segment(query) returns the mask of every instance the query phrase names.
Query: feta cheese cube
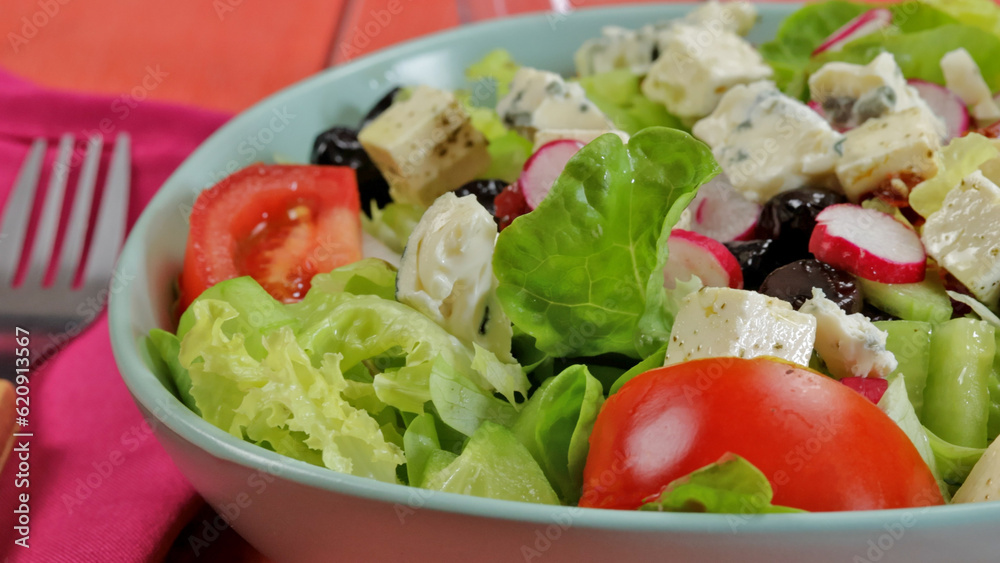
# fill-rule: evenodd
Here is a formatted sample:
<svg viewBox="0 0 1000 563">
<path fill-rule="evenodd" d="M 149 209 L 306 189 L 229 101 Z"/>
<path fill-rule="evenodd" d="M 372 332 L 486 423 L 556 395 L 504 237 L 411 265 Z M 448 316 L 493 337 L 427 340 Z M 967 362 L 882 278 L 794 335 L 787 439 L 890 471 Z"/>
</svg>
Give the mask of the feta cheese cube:
<svg viewBox="0 0 1000 563">
<path fill-rule="evenodd" d="M 919 94 L 916 89 L 909 85 L 891 53 L 886 52 L 879 55 L 867 65 L 862 65 L 840 62 L 827 63 L 809 77 L 809 85 L 812 99 L 821 105 L 828 119 L 835 126 L 843 129 L 855 127 L 870 119 L 916 107 L 926 114 L 920 119 L 932 122 L 939 136 L 945 136 L 945 126 L 943 120 L 936 116 Z"/>
<path fill-rule="evenodd" d="M 393 104 L 383 113 L 359 132 L 358 139 L 389 184 L 392 197 L 397 201 L 428 207 L 440 195 L 458 188 L 486 170 L 490 163 L 486 139 L 472 124 L 467 113 L 455 97 L 449 92 L 421 85 L 414 90 L 410 98 Z"/>
<path fill-rule="evenodd" d="M 803 365 L 808 365 L 812 352 L 816 334 L 816 320 L 812 316 L 796 312 L 787 302 L 751 291 L 727 288 L 707 287 L 685 297 L 673 325 L 664 365 L 671 365 L 695 359 L 715 357 L 731 357 L 750 358 L 762 356 L 772 356 Z"/>
<path fill-rule="evenodd" d="M 642 84 L 642 91 L 650 99 L 664 104 L 670 112 L 682 118 L 695 119 L 700 118 L 712 112 L 725 92 L 736 84 L 744 84 L 770 77 L 774 73 L 753 46 L 738 35 L 724 29 L 687 25 L 676 25 L 662 36 L 660 57 L 654 62 Z"/>
<path fill-rule="evenodd" d="M 939 62 L 946 81 L 946 87 L 955 92 L 970 109 L 973 116 L 977 121 L 992 122 L 1000 119 L 1000 108 L 995 102 L 992 94 L 983 77 L 977 64 L 965 48 L 960 48 L 946 53 Z"/>
<path fill-rule="evenodd" d="M 582 87 L 576 83 L 567 83 L 557 74 L 522 66 L 515 75 L 508 94 L 498 101 L 497 112 L 506 125 L 513 128 L 532 141 L 537 130 L 548 129 L 591 129 L 606 130 L 613 129 L 613 124 L 586 96 Z"/>
<path fill-rule="evenodd" d="M 967 177 L 945 197 L 942 207 L 927 218 L 922 231 L 922 239 L 928 254 L 941 266 L 968 288 L 977 299 L 995 311 L 1000 300 L 1000 188 L 977 171 Z"/>
<path fill-rule="evenodd" d="M 886 378 L 898 365 L 894 355 L 886 349 L 887 333 L 878 329 L 868 318 L 859 313 L 848 315 L 835 303 L 827 298 L 821 289 L 813 288 L 812 298 L 804 302 L 798 312 L 812 315 L 816 320 L 816 334 L 815 349 L 826 364 L 831 374 L 838 379 L 846 377 L 869 377 Z"/>
<path fill-rule="evenodd" d="M 545 144 L 557 140 L 575 140 L 587 144 L 606 133 L 612 133 L 618 136 L 626 144 L 629 140 L 629 135 L 623 131 L 612 129 L 548 129 L 537 131 L 534 138 L 534 150 L 536 150 Z"/>
<path fill-rule="evenodd" d="M 758 13 L 753 4 L 747 1 L 734 1 L 720 2 L 716 0 L 711 0 L 702 3 L 685 17 L 684 21 L 689 24 L 713 28 L 719 27 L 742 36 L 746 35 L 755 24 L 758 18 Z"/>
<path fill-rule="evenodd" d="M 693 133 L 712 148 L 715 157 L 735 188 L 752 201 L 763 202 L 779 193 L 806 185 L 830 185 L 834 183 L 833 172 L 838 155 L 836 149 L 843 136 L 833 130 L 825 120 L 804 104 L 781 93 L 771 81 L 762 81 L 747 85 L 739 85 L 726 92 L 715 111 L 694 125 Z"/>
<path fill-rule="evenodd" d="M 901 196 L 905 200 L 911 187 L 922 181 L 935 175 L 939 168 L 940 137 L 933 122 L 927 119 L 927 113 L 916 106 L 903 111 L 891 113 L 883 117 L 870 119 L 858 127 L 847 132 L 841 149 L 842 155 L 836 166 L 836 173 L 845 193 L 851 201 L 858 202 L 865 193 L 887 188 Z"/>
</svg>

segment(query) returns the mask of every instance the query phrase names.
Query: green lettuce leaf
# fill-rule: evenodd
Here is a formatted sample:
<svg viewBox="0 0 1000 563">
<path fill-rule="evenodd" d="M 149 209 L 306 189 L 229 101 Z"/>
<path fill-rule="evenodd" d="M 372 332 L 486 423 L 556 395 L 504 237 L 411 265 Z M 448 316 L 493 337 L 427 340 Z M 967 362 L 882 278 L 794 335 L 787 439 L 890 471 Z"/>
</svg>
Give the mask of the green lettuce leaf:
<svg viewBox="0 0 1000 563">
<path fill-rule="evenodd" d="M 953 495 L 969 475 L 973 467 L 986 450 L 982 448 L 976 448 L 957 445 L 940 438 L 933 432 L 925 427 L 925 431 L 935 458 L 935 464 L 940 474 L 940 478 L 948 485 L 950 494 Z"/>
<path fill-rule="evenodd" d="M 759 50 L 764 59 L 775 71 L 774 80 L 779 88 L 791 97 L 804 100 L 808 98 L 807 72 L 811 59 L 811 53 L 818 47 L 835 31 L 848 22 L 872 7 L 840 0 L 810 4 L 798 10 L 785 19 L 777 31 L 774 39 L 761 45 Z"/>
<path fill-rule="evenodd" d="M 513 404 L 497 398 L 473 382 L 470 378 L 462 376 L 454 367 L 444 360 L 442 355 L 433 363 L 428 382 L 430 398 L 441 420 L 452 428 L 468 436 L 472 435 L 485 420 L 506 426 L 511 425 L 517 416 L 517 410 Z"/>
<path fill-rule="evenodd" d="M 321 291 L 328 294 L 347 293 L 358 295 L 373 295 L 390 300 L 395 300 L 396 269 L 391 265 L 379 259 L 373 258 L 367 258 L 338 268 L 330 272 L 317 274 L 312 278 L 310 291 Z M 294 311 L 294 304 L 290 310 Z"/>
<path fill-rule="evenodd" d="M 223 333 L 230 338 L 239 333 L 244 340 L 247 351 L 253 359 L 260 360 L 267 354 L 262 344 L 263 336 L 280 328 L 287 326 L 297 331 L 299 320 L 289 312 L 285 305 L 276 300 L 251 277 L 245 276 L 220 282 L 204 291 L 197 299 L 206 299 L 223 301 L 236 310 L 237 314 L 225 322 L 222 327 Z M 177 333 L 178 338 L 182 341 L 195 322 L 194 311 L 189 307 L 180 318 Z"/>
<path fill-rule="evenodd" d="M 667 337 L 674 317 L 667 309 L 662 270 L 666 260 L 669 231 L 699 186 L 720 172 L 708 147 L 684 132 L 653 126 L 634 135 L 626 146 L 613 134 L 603 135 L 583 148 L 571 159 L 550 192 L 535 211 L 517 219 L 498 236 L 493 265 L 499 284 L 497 292 L 506 313 L 518 328 L 535 338 L 538 349 L 556 356 L 593 356 L 615 351 L 635 358 L 645 357 L 660 347 Z"/>
<path fill-rule="evenodd" d="M 482 424 L 471 437 L 461 454 L 442 468 L 432 455 L 426 463 L 426 472 L 421 486 L 427 489 L 489 498 L 546 504 L 559 504 L 558 497 L 549 484 L 544 474 L 532 456 L 510 431 L 503 426 L 487 421 Z M 446 453 L 443 460 L 447 460 L 451 457 Z"/>
<path fill-rule="evenodd" d="M 404 433 L 404 447 L 406 459 L 407 476 L 410 486 L 421 486 L 424 480 L 425 470 L 429 459 L 434 452 L 441 450 L 441 446 L 436 429 L 435 418 L 432 413 L 425 413 L 412 420 Z"/>
<path fill-rule="evenodd" d="M 664 343 L 655 351 L 619 377 L 612 386 L 610 390 L 609 395 L 616 393 L 626 383 L 637 376 L 649 370 L 664 366 L 664 364 L 668 343 Z"/>
<path fill-rule="evenodd" d="M 1000 9 L 993 0 L 922 0 L 922 2 L 950 15 L 962 23 L 974 26 L 1000 36 Z"/>
<path fill-rule="evenodd" d="M 179 399 L 190 409 L 201 415 L 194 399 L 191 395 L 191 381 L 189 373 L 181 364 L 179 359 L 180 349 L 180 340 L 173 334 L 160 329 L 153 329 L 149 335 L 149 340 L 170 376 Z"/>
<path fill-rule="evenodd" d="M 931 446 L 927 432 L 921 424 L 909 397 L 904 374 L 900 373 L 894 376 L 887 389 L 878 403 L 878 407 L 901 428 L 910 440 L 934 476 L 945 499 L 950 499 L 949 487 L 942 477 L 942 473 L 938 470 L 934 450 Z"/>
<path fill-rule="evenodd" d="M 412 231 L 416 226 L 425 210 L 421 207 L 397 202 L 391 202 L 381 209 L 374 205 L 371 206 L 371 217 L 361 214 L 362 227 L 365 232 L 379 240 L 394 252 L 401 254 Z"/>
<path fill-rule="evenodd" d="M 880 33 L 860 38 L 848 44 L 839 52 L 827 52 L 816 57 L 812 64 L 813 71 L 826 62 L 834 60 L 866 65 L 884 50 L 892 53 L 904 75 L 909 79 L 915 78 L 944 85 L 944 77 L 940 65 L 940 59 L 948 52 L 962 47 L 966 49 L 979 66 L 986 81 L 992 92 L 1000 88 L 1000 60 L 995 55 L 1000 49 L 1000 37 L 972 26 L 954 23 L 908 33 Z"/>
<path fill-rule="evenodd" d="M 549 481 L 564 503 L 576 505 L 582 490 L 583 471 L 589 449 L 589 437 L 604 398 L 601 383 L 591 375 L 585 365 L 574 365 L 544 383 L 533 395 L 519 415 L 513 426 L 513 431 L 542 468 Z"/>
<path fill-rule="evenodd" d="M 669 512 L 698 512 L 740 514 L 788 513 L 805 512 L 799 509 L 771 504 L 773 491 L 769 482 L 763 473 L 747 460 L 735 454 L 725 454 L 717 462 L 695 471 L 670 483 L 657 500 L 642 505 L 638 510 Z"/>
<path fill-rule="evenodd" d="M 663 105 L 648 99 L 642 93 L 640 87 L 642 77 L 634 74 L 629 69 L 621 69 L 579 78 L 579 82 L 592 102 L 611 119 L 615 127 L 632 135 L 645 128 L 655 126 L 662 126 L 674 128 L 683 128 L 681 121 L 667 111 Z"/>
<path fill-rule="evenodd" d="M 909 198 L 910 206 L 922 216 L 926 217 L 940 209 L 947 194 L 953 189 L 967 176 L 978 169 L 984 163 L 1000 155 L 997 149 L 988 138 L 976 133 L 971 133 L 965 136 L 954 138 L 941 151 L 941 167 L 935 176 L 916 185 L 911 191 Z"/>
<path fill-rule="evenodd" d="M 341 394 L 349 387 L 339 367 L 342 357 L 337 354 L 325 354 L 317 367 L 297 342 L 290 326 L 282 326 L 265 334 L 260 342 L 267 354 L 259 360 L 249 355 L 242 332 L 228 336 L 223 328 L 226 322 L 239 318 L 241 314 L 229 302 L 211 299 L 197 299 L 190 308 L 194 321 L 181 344 L 180 362 L 189 372 L 192 384 L 191 393 L 204 419 L 233 435 L 270 447 L 279 453 L 312 463 L 320 462 L 332 470 L 396 483 L 396 467 L 405 461 L 402 450 L 384 438 L 379 422 L 366 411 L 353 406 Z"/>
</svg>

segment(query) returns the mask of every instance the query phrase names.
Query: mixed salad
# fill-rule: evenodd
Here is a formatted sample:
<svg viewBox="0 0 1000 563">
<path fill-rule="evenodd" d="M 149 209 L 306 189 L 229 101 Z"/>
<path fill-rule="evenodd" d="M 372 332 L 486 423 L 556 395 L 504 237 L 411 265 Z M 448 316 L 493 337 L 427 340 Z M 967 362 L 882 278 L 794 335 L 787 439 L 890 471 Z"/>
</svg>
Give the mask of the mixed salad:
<svg viewBox="0 0 1000 563">
<path fill-rule="evenodd" d="M 743 38 L 758 19 L 752 4 L 706 2 L 684 18 L 628 29 L 610 26 L 577 50 L 573 78 L 521 65 L 504 51 L 493 51 L 468 69 L 469 87 L 452 92 L 422 85 L 395 87 L 355 126 L 337 125 L 317 136 L 309 165 L 251 165 L 202 193 L 194 206 L 179 291 L 177 332 L 153 330 L 149 342 L 183 402 L 211 424 L 263 448 L 335 471 L 433 490 L 528 502 L 642 510 L 751 513 L 875 509 L 1000 499 L 1000 102 L 1000 9 L 989 0 L 916 1 L 876 6 L 837 0 L 807 5 L 791 15 L 770 42 L 755 46 Z"/>
</svg>

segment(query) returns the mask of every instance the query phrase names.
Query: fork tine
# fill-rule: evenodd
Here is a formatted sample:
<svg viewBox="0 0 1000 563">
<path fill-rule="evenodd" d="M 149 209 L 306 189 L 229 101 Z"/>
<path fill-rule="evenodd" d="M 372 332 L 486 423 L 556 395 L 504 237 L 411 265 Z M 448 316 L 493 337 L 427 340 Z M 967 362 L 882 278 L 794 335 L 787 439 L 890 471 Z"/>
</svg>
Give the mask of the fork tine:
<svg viewBox="0 0 1000 563">
<path fill-rule="evenodd" d="M 131 163 L 130 150 L 130 136 L 121 132 L 117 137 L 96 223 L 89 256 L 84 271 L 84 283 L 105 285 L 110 278 L 123 240 L 126 227 L 130 182 Z"/>
<path fill-rule="evenodd" d="M 73 135 L 67 134 L 62 136 L 60 140 L 57 159 L 52 168 L 49 184 L 33 244 L 28 273 L 24 284 L 41 285 L 51 260 L 55 248 L 56 238 L 58 231 L 74 142 Z"/>
<path fill-rule="evenodd" d="M 4 252 L 0 252 L 0 287 L 8 287 L 13 283 L 21 255 L 31 213 L 31 209 L 38 183 L 46 149 L 46 141 L 40 138 L 34 141 L 28 155 L 25 159 L 20 170 L 12 193 L 8 200 L 0 227 L 0 248 L 5 248 Z"/>
<path fill-rule="evenodd" d="M 103 144 L 103 138 L 98 135 L 90 138 L 87 143 L 87 150 L 84 163 L 79 178 L 68 227 L 66 231 L 55 286 L 62 288 L 72 287 L 84 246 L 96 182 L 97 175 Z"/>
</svg>

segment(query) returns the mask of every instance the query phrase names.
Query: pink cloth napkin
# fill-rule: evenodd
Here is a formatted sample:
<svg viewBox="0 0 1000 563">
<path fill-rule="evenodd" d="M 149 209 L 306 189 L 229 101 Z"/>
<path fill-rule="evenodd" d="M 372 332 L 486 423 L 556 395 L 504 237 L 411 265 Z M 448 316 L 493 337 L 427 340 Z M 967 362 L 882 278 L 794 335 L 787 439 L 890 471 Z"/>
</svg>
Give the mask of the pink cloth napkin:
<svg viewBox="0 0 1000 563">
<path fill-rule="evenodd" d="M 106 317 L 102 316 L 33 376 L 30 383 L 29 449 L 29 489 L 14 489 L 19 454 L 12 455 L 0 478 L 0 557 L 9 556 L 11 561 L 136 562 L 162 559 L 175 537 L 203 502 L 170 460 L 142 419 L 121 378 L 112 357 Z M 130 226 L 173 169 L 229 117 L 222 114 L 128 98 L 93 97 L 43 89 L 0 70 L 0 203 L 5 201 L 33 137 L 46 137 L 51 145 L 65 131 L 82 136 L 104 130 L 106 159 L 118 131 L 129 132 L 133 145 L 132 189 L 129 210 Z M 30 537 L 28 550 L 13 544 L 17 494 L 29 493 Z"/>
</svg>

